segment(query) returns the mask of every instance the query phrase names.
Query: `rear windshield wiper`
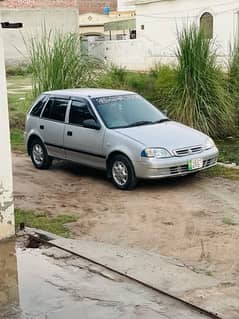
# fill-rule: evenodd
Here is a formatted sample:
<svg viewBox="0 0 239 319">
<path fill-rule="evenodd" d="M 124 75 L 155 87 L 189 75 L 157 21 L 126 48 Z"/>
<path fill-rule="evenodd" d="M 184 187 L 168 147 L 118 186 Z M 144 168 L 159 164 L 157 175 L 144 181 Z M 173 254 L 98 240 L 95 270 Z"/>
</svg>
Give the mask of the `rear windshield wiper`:
<svg viewBox="0 0 239 319">
<path fill-rule="evenodd" d="M 131 124 L 126 127 L 131 127 L 145 125 L 153 124 L 155 122 L 149 121 L 145 121 L 141 120 L 143 121 L 138 121 Z"/>
<path fill-rule="evenodd" d="M 155 124 L 171 121 L 167 118 L 164 118 L 153 122 L 153 124 Z"/>
</svg>

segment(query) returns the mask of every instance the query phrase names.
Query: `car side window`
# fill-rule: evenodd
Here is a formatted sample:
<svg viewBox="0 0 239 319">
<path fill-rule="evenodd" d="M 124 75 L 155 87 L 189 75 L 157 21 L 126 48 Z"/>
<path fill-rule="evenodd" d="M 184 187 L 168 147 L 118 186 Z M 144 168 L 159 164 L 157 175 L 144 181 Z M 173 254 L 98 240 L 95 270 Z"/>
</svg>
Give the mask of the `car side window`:
<svg viewBox="0 0 239 319">
<path fill-rule="evenodd" d="M 45 95 L 41 97 L 35 105 L 31 111 L 30 115 L 32 116 L 36 116 L 39 117 L 46 102 L 48 97 Z"/>
<path fill-rule="evenodd" d="M 71 106 L 69 118 L 69 123 L 72 124 L 79 125 L 83 125 L 83 121 L 86 120 L 91 119 L 95 119 L 90 110 L 88 102 L 85 100 L 73 100 Z"/>
<path fill-rule="evenodd" d="M 68 104 L 68 100 L 59 98 L 50 98 L 43 112 L 42 117 L 47 119 L 51 119 L 51 120 L 63 122 L 65 121 L 65 117 Z"/>
</svg>

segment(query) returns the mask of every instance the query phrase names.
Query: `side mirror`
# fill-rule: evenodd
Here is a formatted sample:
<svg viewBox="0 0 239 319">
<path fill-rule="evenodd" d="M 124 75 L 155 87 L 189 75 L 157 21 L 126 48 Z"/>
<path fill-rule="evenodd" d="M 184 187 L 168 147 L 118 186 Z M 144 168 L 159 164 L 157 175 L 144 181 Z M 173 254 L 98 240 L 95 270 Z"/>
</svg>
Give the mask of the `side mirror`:
<svg viewBox="0 0 239 319">
<path fill-rule="evenodd" d="M 101 126 L 98 122 L 95 121 L 97 120 L 92 119 L 88 119 L 83 121 L 83 126 L 87 128 L 98 130 L 100 130 Z"/>
</svg>

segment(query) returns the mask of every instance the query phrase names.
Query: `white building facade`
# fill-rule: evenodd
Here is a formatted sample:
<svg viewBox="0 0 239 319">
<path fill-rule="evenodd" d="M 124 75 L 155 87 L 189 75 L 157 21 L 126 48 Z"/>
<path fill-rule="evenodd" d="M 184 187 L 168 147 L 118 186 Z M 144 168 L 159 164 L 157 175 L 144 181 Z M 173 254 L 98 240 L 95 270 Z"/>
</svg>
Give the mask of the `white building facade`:
<svg viewBox="0 0 239 319">
<path fill-rule="evenodd" d="M 118 12 L 133 11 L 135 11 L 136 7 L 136 0 L 118 0 L 117 3 L 117 8 Z"/>
<path fill-rule="evenodd" d="M 238 39 L 239 31 L 239 0 L 199 0 L 136 0 L 136 24 L 137 40 L 132 40 L 122 41 L 118 44 L 117 41 L 101 43 L 96 49 L 103 57 L 111 63 L 135 70 L 147 70 L 154 65 L 158 63 L 175 63 L 175 51 L 177 44 L 177 35 L 183 27 L 191 23 L 195 23 L 199 26 L 206 19 L 206 23 L 210 23 L 211 32 L 220 60 L 226 60 L 228 56 L 230 44 L 232 44 Z M 120 54 L 125 51 L 125 54 Z"/>
</svg>

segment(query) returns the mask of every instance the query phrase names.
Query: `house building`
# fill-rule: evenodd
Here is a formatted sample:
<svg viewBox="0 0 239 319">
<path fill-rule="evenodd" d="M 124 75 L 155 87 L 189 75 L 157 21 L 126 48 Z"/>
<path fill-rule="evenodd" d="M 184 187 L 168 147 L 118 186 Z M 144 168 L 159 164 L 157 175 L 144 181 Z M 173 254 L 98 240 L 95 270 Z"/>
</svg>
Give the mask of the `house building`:
<svg viewBox="0 0 239 319">
<path fill-rule="evenodd" d="M 178 33 L 185 26 L 194 23 L 206 29 L 210 37 L 214 39 L 214 44 L 217 48 L 218 55 L 221 62 L 228 58 L 230 45 L 238 38 L 239 28 L 239 1 L 209 0 L 136 0 L 136 29 L 137 39 L 120 42 L 106 42 L 92 49 L 100 56 L 103 57 L 111 63 L 127 67 L 128 69 L 147 70 L 157 63 L 175 63 L 175 51 L 177 44 L 177 39 Z"/>
<path fill-rule="evenodd" d="M 146 44 L 149 49 L 150 46 L 150 53 L 153 61 L 155 57 L 156 62 L 164 61 L 169 62 L 174 60 L 176 44 L 177 44 L 177 32 L 181 30 L 184 26 L 193 23 L 203 27 L 207 26 L 210 37 L 214 39 L 218 51 L 218 55 L 222 58 L 227 58 L 229 51 L 229 44 L 234 42 L 238 35 L 238 23 L 239 1 L 209 0 L 170 0 L 166 1 L 154 0 L 138 0 L 137 5 L 137 32 L 138 40 Z M 153 45 L 148 44 L 151 42 Z"/>
<path fill-rule="evenodd" d="M 124 20 L 128 20 L 135 19 L 135 6 L 132 6 L 132 0 L 113 0 L 87 0 L 79 0 L 79 23 L 80 33 L 83 37 L 89 41 L 102 40 L 106 40 L 119 39 L 123 37 L 125 33 L 123 28 L 127 23 L 124 24 Z M 123 25 L 122 30 L 118 25 Z M 107 24 L 107 27 L 104 26 Z"/>
<path fill-rule="evenodd" d="M 79 25 L 80 33 L 82 37 L 86 38 L 90 41 L 101 40 L 109 40 L 116 39 L 123 35 L 124 31 L 123 27 L 125 26 L 124 21 L 129 20 L 135 20 L 135 11 L 130 11 L 122 12 L 114 11 L 107 14 L 102 14 L 94 13 L 90 12 L 79 16 Z M 115 26 L 119 26 L 117 25 L 122 26 L 122 29 Z M 135 30 L 135 25 L 134 28 Z"/>
</svg>

